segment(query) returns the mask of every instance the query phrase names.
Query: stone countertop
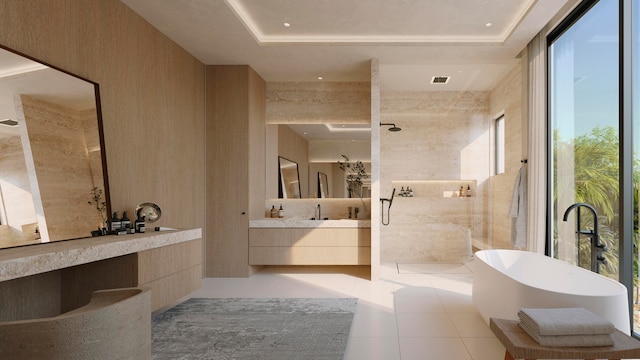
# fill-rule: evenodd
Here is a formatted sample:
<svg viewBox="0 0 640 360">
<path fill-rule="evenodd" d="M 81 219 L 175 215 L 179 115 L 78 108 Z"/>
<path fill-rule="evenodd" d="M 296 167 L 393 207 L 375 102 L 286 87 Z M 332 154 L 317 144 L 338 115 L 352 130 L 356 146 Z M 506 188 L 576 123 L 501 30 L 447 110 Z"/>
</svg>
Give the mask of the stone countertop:
<svg viewBox="0 0 640 360">
<path fill-rule="evenodd" d="M 329 220 L 315 220 L 299 218 L 264 218 L 266 219 L 252 220 L 249 223 L 250 228 L 371 228 L 371 219 L 351 219 Z"/>
<path fill-rule="evenodd" d="M 112 235 L 46 243 L 0 250 L 0 281 L 4 281 L 50 271 L 92 262 L 185 242 L 202 238 L 202 229 L 195 229 L 168 231 L 150 231 L 145 233 L 121 235 Z"/>
</svg>

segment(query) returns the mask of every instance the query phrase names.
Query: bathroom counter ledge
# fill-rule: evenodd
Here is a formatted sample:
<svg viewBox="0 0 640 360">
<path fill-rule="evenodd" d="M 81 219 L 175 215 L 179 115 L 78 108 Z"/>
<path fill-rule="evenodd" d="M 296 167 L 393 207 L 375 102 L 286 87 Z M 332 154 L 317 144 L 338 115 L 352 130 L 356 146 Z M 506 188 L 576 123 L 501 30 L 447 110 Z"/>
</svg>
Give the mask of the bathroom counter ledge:
<svg viewBox="0 0 640 360">
<path fill-rule="evenodd" d="M 131 234 L 118 236 L 114 235 L 64 241 L 60 241 L 0 250 L 0 281 L 4 281 L 102 260 L 176 244 L 202 238 L 201 228 L 194 229 L 156 232 L 152 231 L 140 234 Z"/>
<path fill-rule="evenodd" d="M 361 219 L 323 220 L 314 220 L 298 218 L 286 218 L 282 219 L 276 218 L 266 218 L 268 219 L 251 220 L 249 224 L 250 228 L 371 228 L 371 219 Z"/>
</svg>

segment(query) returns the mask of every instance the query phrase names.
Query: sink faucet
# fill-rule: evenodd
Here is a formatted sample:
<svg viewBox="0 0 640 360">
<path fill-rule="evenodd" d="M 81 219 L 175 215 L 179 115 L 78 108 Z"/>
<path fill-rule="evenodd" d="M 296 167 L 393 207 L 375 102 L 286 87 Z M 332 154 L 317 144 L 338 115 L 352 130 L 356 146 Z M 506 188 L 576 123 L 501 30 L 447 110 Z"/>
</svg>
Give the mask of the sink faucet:
<svg viewBox="0 0 640 360">
<path fill-rule="evenodd" d="M 322 220 L 321 213 L 321 206 L 319 203 L 317 206 L 317 211 L 318 215 L 317 218 L 318 220 Z"/>
</svg>

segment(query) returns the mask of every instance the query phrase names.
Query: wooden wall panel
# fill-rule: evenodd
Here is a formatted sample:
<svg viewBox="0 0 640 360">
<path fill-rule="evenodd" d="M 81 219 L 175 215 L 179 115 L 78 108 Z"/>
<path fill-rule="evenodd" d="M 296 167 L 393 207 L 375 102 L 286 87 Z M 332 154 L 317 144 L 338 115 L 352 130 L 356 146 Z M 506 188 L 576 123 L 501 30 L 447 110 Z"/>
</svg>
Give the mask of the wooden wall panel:
<svg viewBox="0 0 640 360">
<path fill-rule="evenodd" d="M 205 125 L 204 118 L 205 66 L 177 45 L 118 0 L 85 1 L 81 0 L 10 0 L 0 2 L 0 44 L 8 47 L 98 83 L 100 90 L 112 206 L 114 210 L 133 212 L 137 204 L 148 201 L 157 203 L 163 210 L 162 220 L 152 225 L 180 228 L 204 228 L 205 200 L 204 183 Z"/>
<path fill-rule="evenodd" d="M 249 275 L 248 260 L 249 183 L 249 66 L 208 66 L 207 71 L 207 208 L 207 230 L 208 236 L 206 246 L 206 276 L 231 277 L 245 277 Z"/>
<path fill-rule="evenodd" d="M 264 214 L 265 182 L 265 138 L 266 130 L 264 119 L 266 108 L 266 82 L 247 65 L 207 66 L 207 147 L 206 151 L 207 171 L 207 230 L 210 235 L 206 242 L 206 276 L 229 277 L 247 277 L 254 271 L 248 264 L 248 224 L 250 218 L 262 218 Z"/>
</svg>

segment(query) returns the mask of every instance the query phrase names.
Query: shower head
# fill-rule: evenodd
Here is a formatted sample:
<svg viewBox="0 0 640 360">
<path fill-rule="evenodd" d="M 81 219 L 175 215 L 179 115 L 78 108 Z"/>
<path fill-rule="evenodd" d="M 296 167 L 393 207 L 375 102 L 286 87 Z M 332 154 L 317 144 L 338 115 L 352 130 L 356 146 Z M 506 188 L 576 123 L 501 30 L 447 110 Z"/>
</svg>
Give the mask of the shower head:
<svg viewBox="0 0 640 360">
<path fill-rule="evenodd" d="M 402 131 L 401 130 L 401 128 L 397 127 L 395 124 L 391 123 L 380 123 L 380 126 L 392 126 L 387 130 L 394 132 Z"/>
</svg>

